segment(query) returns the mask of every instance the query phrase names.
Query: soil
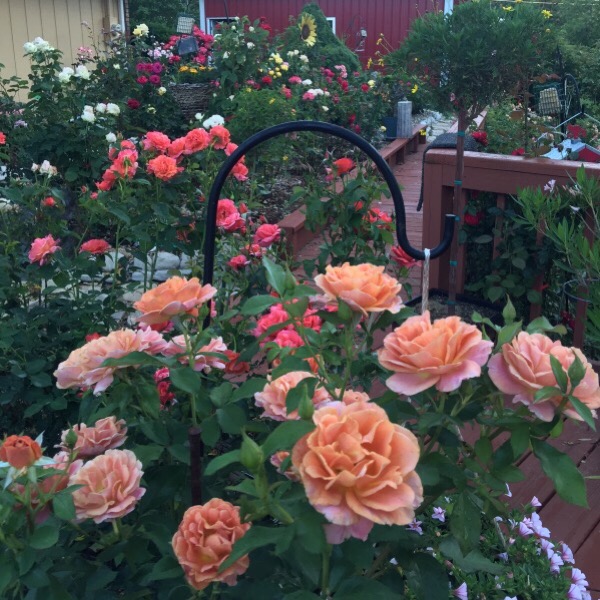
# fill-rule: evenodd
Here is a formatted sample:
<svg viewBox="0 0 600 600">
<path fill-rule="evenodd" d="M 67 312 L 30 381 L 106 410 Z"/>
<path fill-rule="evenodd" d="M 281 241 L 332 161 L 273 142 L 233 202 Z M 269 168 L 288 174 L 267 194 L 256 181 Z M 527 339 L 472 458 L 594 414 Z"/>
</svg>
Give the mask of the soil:
<svg viewBox="0 0 600 600">
<path fill-rule="evenodd" d="M 475 312 L 479 313 L 482 317 L 490 319 L 494 324 L 501 324 L 502 320 L 501 309 L 481 303 L 475 300 L 471 300 L 466 297 L 461 297 L 457 299 L 456 308 L 456 316 L 459 316 L 464 322 L 472 323 L 472 316 Z M 448 316 L 447 307 L 447 298 L 445 295 L 432 291 L 429 297 L 429 309 L 432 321 L 439 318 L 443 318 Z M 420 297 L 413 301 L 420 310 Z"/>
<path fill-rule="evenodd" d="M 268 223 L 278 223 L 285 215 L 289 214 L 295 210 L 302 204 L 302 199 L 295 202 L 290 202 L 294 187 L 303 185 L 303 179 L 289 174 L 285 174 L 275 179 L 267 193 L 262 194 L 259 198 L 259 203 L 263 206 L 257 210 L 260 214 L 264 215 Z"/>
</svg>

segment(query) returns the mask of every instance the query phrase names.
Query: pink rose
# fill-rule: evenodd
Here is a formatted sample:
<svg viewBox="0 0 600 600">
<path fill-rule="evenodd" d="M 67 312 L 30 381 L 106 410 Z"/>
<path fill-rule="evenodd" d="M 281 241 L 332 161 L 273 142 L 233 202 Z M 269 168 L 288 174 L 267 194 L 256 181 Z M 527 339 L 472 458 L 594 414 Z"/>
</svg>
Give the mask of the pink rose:
<svg viewBox="0 0 600 600">
<path fill-rule="evenodd" d="M 203 346 L 197 350 L 192 367 L 196 371 L 203 371 L 208 374 L 214 368 L 221 370 L 225 369 L 229 359 L 226 354 L 227 348 L 222 337 L 212 338 L 209 344 Z M 173 338 L 163 353 L 167 356 L 172 356 L 181 354 L 179 361 L 184 364 L 189 363 L 188 352 L 184 335 L 180 335 Z M 219 354 L 224 356 L 212 356 L 209 354 Z"/>
<path fill-rule="evenodd" d="M 213 147 L 216 149 L 225 149 L 230 142 L 230 133 L 226 128 L 221 125 L 216 125 L 210 129 L 209 135 L 213 143 Z"/>
<path fill-rule="evenodd" d="M 177 159 L 181 157 L 181 155 L 185 153 L 186 147 L 186 137 L 180 137 L 172 141 L 167 151 L 168 156 Z"/>
<path fill-rule="evenodd" d="M 227 265 L 236 270 L 241 270 L 250 263 L 246 256 L 242 255 L 238 255 L 233 257 L 228 261 Z"/>
<path fill-rule="evenodd" d="M 272 224 L 264 224 L 258 227 L 254 235 L 253 242 L 265 248 L 270 246 L 274 243 L 279 242 L 281 235 L 281 230 L 279 226 Z"/>
<path fill-rule="evenodd" d="M 245 181 L 249 178 L 247 176 L 249 171 L 245 164 L 241 160 L 236 163 L 237 164 L 233 167 L 232 172 L 233 176 L 239 181 Z"/>
<path fill-rule="evenodd" d="M 379 362 L 385 368 L 396 373 L 386 380 L 387 387 L 400 394 L 411 395 L 421 392 L 433 386 L 441 392 L 450 392 L 459 388 L 463 380 L 481 376 L 481 368 L 487 361 L 493 345 L 491 341 L 483 340 L 481 332 L 474 326 L 462 322 L 459 317 L 449 317 L 437 320 L 432 324 L 427 310 L 423 315 L 411 317 L 383 339 L 384 347 L 378 351 Z"/>
<path fill-rule="evenodd" d="M 525 404 L 531 412 L 544 421 L 551 421 L 558 410 L 562 397 L 558 395 L 535 403 L 535 393 L 544 387 L 557 387 L 557 382 L 551 368 L 550 355 L 554 356 L 560 363 L 565 373 L 578 355 L 585 368 L 585 375 L 579 384 L 570 393 L 588 407 L 595 414 L 595 409 L 600 408 L 600 391 L 598 375 L 579 349 L 563 347 L 560 341 L 554 341 L 542 334 L 531 334 L 522 331 L 511 342 L 503 345 L 500 353 L 493 355 L 488 364 L 490 378 L 499 390 L 506 394 L 513 395 L 513 402 Z M 582 419 L 569 402 L 564 409 L 564 414 L 574 419 Z"/>
<path fill-rule="evenodd" d="M 43 238 L 36 238 L 31 246 L 28 256 L 31 263 L 39 262 L 40 265 L 44 265 L 50 259 L 51 255 L 60 249 L 59 244 L 60 240 L 55 240 L 51 234 Z"/>
<path fill-rule="evenodd" d="M 100 239 L 91 239 L 86 242 L 82 244 L 80 248 L 80 252 L 88 252 L 91 254 L 97 255 L 106 253 L 110 248 L 110 244 L 104 240 Z"/>
<path fill-rule="evenodd" d="M 255 399 L 256 405 L 264 410 L 261 418 L 270 418 L 277 421 L 296 420 L 300 418 L 296 409 L 288 414 L 286 407 L 286 400 L 288 392 L 298 385 L 304 379 L 314 377 L 311 373 L 300 371 L 291 371 L 282 376 L 267 383 L 263 390 L 255 394 Z M 317 385 L 312 400 L 314 407 L 318 407 L 332 399 L 326 389 Z"/>
<path fill-rule="evenodd" d="M 245 224 L 234 202 L 229 199 L 222 199 L 218 201 L 217 208 L 217 214 L 216 223 L 217 227 L 223 228 L 227 232 L 232 232 L 242 228 Z"/>
<path fill-rule="evenodd" d="M 277 332 L 274 337 L 272 341 L 276 344 L 281 347 L 297 348 L 305 345 L 303 340 L 301 336 L 294 330 L 289 330 L 285 329 Z"/>
<path fill-rule="evenodd" d="M 72 428 L 78 437 L 74 448 L 77 452 L 78 457 L 88 458 L 102 454 L 107 450 L 117 448 L 123 445 L 127 437 L 127 428 L 123 419 L 117 421 L 116 416 L 111 416 L 96 421 L 93 427 L 89 427 L 84 424 L 74 425 Z M 61 446 L 65 451 L 67 449 L 66 438 L 70 430 L 64 430 L 61 436 Z"/>
<path fill-rule="evenodd" d="M 144 494 L 146 490 L 139 485 L 143 474 L 141 462 L 137 460 L 135 454 L 128 450 L 116 450 L 112 449 L 93 459 L 84 465 L 69 481 L 70 485 L 80 485 L 84 486 L 73 492 L 73 500 L 75 507 L 77 520 L 93 519 L 95 523 L 121 518 L 133 511 L 138 501 Z"/>
<path fill-rule="evenodd" d="M 157 131 L 152 131 L 147 133 L 145 137 L 143 138 L 142 143 L 144 150 L 150 150 L 165 154 L 171 145 L 171 141 L 168 136 L 161 132 Z"/>
</svg>

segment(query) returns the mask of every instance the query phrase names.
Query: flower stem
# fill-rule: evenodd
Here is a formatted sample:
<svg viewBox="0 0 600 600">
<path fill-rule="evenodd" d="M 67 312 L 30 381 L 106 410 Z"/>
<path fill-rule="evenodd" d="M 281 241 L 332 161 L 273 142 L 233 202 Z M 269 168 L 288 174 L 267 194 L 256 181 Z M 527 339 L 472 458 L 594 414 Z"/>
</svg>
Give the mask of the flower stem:
<svg viewBox="0 0 600 600">
<path fill-rule="evenodd" d="M 324 598 L 329 598 L 329 586 L 330 564 L 330 559 L 332 550 L 332 546 L 328 544 L 324 550 L 322 554 L 322 562 L 321 585 L 321 596 Z"/>
</svg>

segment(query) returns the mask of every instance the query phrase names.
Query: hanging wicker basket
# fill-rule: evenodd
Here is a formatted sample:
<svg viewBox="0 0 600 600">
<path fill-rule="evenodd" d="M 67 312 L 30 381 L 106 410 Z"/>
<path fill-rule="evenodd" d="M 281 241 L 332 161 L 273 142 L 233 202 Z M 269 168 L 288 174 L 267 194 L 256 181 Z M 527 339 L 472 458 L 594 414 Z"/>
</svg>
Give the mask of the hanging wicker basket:
<svg viewBox="0 0 600 600">
<path fill-rule="evenodd" d="M 194 117 L 196 113 L 205 111 L 208 107 L 212 92 L 211 83 L 196 83 L 170 84 L 169 89 L 185 117 L 189 119 Z"/>
</svg>

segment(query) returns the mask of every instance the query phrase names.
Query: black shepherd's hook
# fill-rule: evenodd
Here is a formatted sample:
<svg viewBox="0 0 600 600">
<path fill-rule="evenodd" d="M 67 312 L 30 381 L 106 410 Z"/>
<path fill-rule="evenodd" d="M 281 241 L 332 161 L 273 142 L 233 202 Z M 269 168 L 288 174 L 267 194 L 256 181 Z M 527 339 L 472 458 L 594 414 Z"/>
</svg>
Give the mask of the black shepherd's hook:
<svg viewBox="0 0 600 600">
<path fill-rule="evenodd" d="M 412 247 L 407 239 L 405 208 L 401 192 L 395 177 L 388 164 L 374 147 L 359 135 L 340 126 L 318 121 L 297 121 L 279 124 L 261 131 L 247 139 L 228 157 L 217 174 L 209 195 L 205 231 L 203 284 L 213 283 L 215 248 L 217 205 L 222 188 L 230 172 L 240 159 L 251 149 L 263 142 L 276 136 L 292 132 L 308 131 L 325 133 L 347 140 L 362 150 L 373 161 L 389 187 L 394 204 L 396 220 L 396 234 L 399 246 L 412 258 L 421 260 L 425 258 L 425 253 Z M 438 258 L 450 245 L 454 230 L 455 216 L 446 214 L 443 237 L 439 245 L 430 250 L 430 259 Z"/>
</svg>

